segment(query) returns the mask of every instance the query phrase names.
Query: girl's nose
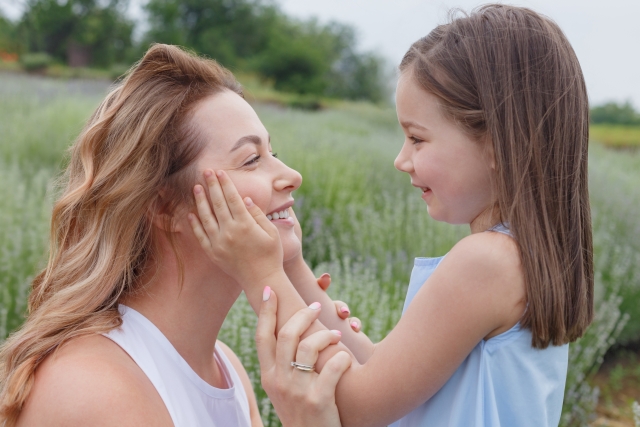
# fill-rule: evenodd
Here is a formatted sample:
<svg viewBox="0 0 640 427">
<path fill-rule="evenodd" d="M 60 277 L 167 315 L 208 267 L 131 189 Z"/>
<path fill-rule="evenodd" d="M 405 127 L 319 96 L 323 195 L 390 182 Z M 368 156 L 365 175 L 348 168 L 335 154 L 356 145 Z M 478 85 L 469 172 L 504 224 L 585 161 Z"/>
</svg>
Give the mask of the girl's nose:
<svg viewBox="0 0 640 427">
<path fill-rule="evenodd" d="M 403 144 L 403 146 L 401 150 L 394 161 L 394 165 L 397 170 L 404 172 L 409 173 L 413 171 L 412 163 L 409 155 L 408 154 L 408 149 L 406 149 L 407 144 Z"/>
</svg>

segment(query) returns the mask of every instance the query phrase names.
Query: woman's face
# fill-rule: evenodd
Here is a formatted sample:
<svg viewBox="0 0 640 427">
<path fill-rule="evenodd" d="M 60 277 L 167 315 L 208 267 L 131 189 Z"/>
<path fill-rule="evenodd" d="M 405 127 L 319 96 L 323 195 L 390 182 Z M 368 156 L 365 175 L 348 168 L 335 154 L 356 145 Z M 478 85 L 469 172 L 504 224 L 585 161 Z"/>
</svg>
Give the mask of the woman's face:
<svg viewBox="0 0 640 427">
<path fill-rule="evenodd" d="M 230 91 L 225 91 L 202 100 L 195 109 L 192 123 L 201 132 L 207 143 L 196 164 L 198 176 L 206 169 L 225 170 L 235 185 L 241 197 L 250 197 L 263 212 L 273 218 L 273 213 L 285 211 L 291 212 L 293 201 L 292 192 L 300 187 L 302 180 L 301 175 L 273 156 L 268 132 L 251 106 L 240 96 Z M 294 232 L 293 220 L 271 219 L 279 231 L 284 253 L 284 261 L 288 261 L 301 252 L 301 242 Z"/>
</svg>

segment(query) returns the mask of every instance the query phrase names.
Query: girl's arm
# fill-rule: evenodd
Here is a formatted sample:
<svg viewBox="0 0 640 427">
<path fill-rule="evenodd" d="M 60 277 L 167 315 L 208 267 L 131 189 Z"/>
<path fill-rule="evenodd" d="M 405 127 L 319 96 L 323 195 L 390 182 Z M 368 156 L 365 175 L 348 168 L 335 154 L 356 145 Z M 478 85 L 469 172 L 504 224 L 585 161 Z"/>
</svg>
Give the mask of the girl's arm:
<svg viewBox="0 0 640 427">
<path fill-rule="evenodd" d="M 336 390 L 336 399 L 343 426 L 384 426 L 398 419 L 434 395 L 476 345 L 483 339 L 507 329 L 516 323 L 524 310 L 524 286 L 515 244 L 509 237 L 493 233 L 481 233 L 467 237 L 455 246 L 423 286 L 394 330 L 380 343 L 364 365 L 354 364 L 342 377 Z M 222 173 L 220 179 L 224 192 L 215 178 L 207 181 L 217 220 L 212 219 L 209 204 L 202 194 L 196 194 L 198 209 L 204 228 L 192 217 L 194 231 L 212 260 L 222 267 L 242 284 L 253 309 L 259 308 L 263 286 L 270 286 L 279 296 L 277 319 L 278 329 L 305 304 L 282 269 L 282 258 L 278 232 L 255 205 L 249 204 L 250 215 L 229 179 Z M 340 345 L 328 347 L 318 360 L 318 365 L 339 351 Z M 323 329 L 317 321 L 309 328 L 308 333 Z M 290 341 L 295 337 L 279 335 L 278 340 Z"/>
</svg>

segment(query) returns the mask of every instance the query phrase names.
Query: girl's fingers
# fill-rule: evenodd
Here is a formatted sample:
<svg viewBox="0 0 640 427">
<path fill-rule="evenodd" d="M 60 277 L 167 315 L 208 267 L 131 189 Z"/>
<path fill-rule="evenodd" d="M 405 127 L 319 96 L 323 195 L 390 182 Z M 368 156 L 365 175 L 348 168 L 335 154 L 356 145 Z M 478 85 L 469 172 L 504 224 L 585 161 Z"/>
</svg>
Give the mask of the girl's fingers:
<svg viewBox="0 0 640 427">
<path fill-rule="evenodd" d="M 196 215 L 192 213 L 188 213 L 188 219 L 194 234 L 204 250 L 206 251 L 211 248 L 211 242 L 206 232 L 200 222 L 200 221 Z"/>
<path fill-rule="evenodd" d="M 350 314 L 350 310 L 346 303 L 342 302 L 343 301 L 335 300 L 337 301 L 333 301 L 336 308 L 336 311 L 338 315 L 341 319 L 346 319 L 348 318 Z"/>
<path fill-rule="evenodd" d="M 255 337 L 259 362 L 262 371 L 265 372 L 273 367 L 276 362 L 276 336 L 275 338 L 276 326 L 277 298 L 275 293 L 267 285 L 263 292 L 263 301 L 261 305 Z"/>
<path fill-rule="evenodd" d="M 356 317 L 352 317 L 348 319 L 348 320 L 351 327 L 355 332 L 360 332 L 361 328 L 361 324 L 362 326 L 360 319 Z"/>
<path fill-rule="evenodd" d="M 266 231 L 271 230 L 277 233 L 275 227 L 260 208 L 256 205 L 253 202 L 248 196 L 243 202 L 246 207 L 246 209 L 256 222 L 262 229 Z"/>
<path fill-rule="evenodd" d="M 314 333 L 301 341 L 298 346 L 295 358 L 295 362 L 313 366 L 317 360 L 319 352 L 323 350 L 330 345 L 338 343 L 341 337 L 341 332 L 336 330 L 331 331 L 329 330 L 323 330 Z"/>
<path fill-rule="evenodd" d="M 194 194 L 198 216 L 204 230 L 209 237 L 211 237 L 219 231 L 219 224 L 216 217 L 213 214 L 205 193 L 205 191 L 202 186 L 196 185 L 194 188 Z"/>
<path fill-rule="evenodd" d="M 327 290 L 331 283 L 331 276 L 327 273 L 323 273 L 318 279 L 317 277 L 317 282 L 321 289 L 325 291 Z"/>
<path fill-rule="evenodd" d="M 323 367 L 322 371 L 319 375 L 317 380 L 316 387 L 317 392 L 320 393 L 319 400 L 322 401 L 330 401 L 335 399 L 335 391 L 337 384 L 342 376 L 351 365 L 352 359 L 348 353 L 344 351 L 340 351 L 330 358 Z"/>
<path fill-rule="evenodd" d="M 216 175 L 211 169 L 207 169 L 203 173 L 204 178 L 207 185 L 212 208 L 216 218 L 220 224 L 231 219 L 232 217 L 223 191 Z"/>
<path fill-rule="evenodd" d="M 309 307 L 300 310 L 290 318 L 280 330 L 277 335 L 276 354 L 277 361 L 279 368 L 286 372 L 291 368 L 290 363 L 294 361 L 301 335 L 302 335 L 319 316 L 321 310 L 320 303 L 314 302 Z"/>
<path fill-rule="evenodd" d="M 247 209 L 236 188 L 232 181 L 224 171 L 220 170 L 216 172 L 217 178 L 226 201 L 226 204 L 231 215 L 235 219 L 240 219 L 247 214 Z"/>
</svg>

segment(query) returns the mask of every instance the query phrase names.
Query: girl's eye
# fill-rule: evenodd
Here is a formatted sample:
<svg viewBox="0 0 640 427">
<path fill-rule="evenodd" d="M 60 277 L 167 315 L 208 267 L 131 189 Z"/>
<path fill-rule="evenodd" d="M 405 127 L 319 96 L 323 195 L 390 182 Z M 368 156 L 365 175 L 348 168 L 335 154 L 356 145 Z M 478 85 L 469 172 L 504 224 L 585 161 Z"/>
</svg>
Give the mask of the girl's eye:
<svg viewBox="0 0 640 427">
<path fill-rule="evenodd" d="M 250 160 L 246 162 L 243 166 L 250 166 L 258 162 L 261 156 L 259 155 L 257 155 Z"/>
<path fill-rule="evenodd" d="M 421 143 L 419 142 L 424 142 L 424 141 L 414 136 L 410 136 L 409 139 L 412 140 L 413 143 L 416 144 Z"/>
</svg>

